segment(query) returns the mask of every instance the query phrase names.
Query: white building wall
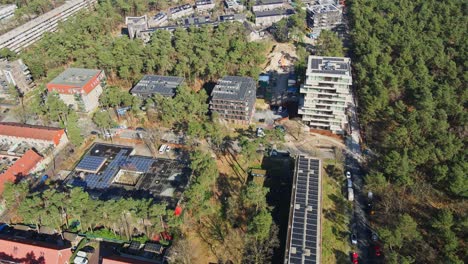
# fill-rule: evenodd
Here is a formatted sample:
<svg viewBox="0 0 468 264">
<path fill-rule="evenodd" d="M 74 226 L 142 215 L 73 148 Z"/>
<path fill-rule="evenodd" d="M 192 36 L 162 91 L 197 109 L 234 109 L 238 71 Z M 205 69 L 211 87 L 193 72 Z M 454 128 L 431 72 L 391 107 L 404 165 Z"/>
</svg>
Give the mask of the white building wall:
<svg viewBox="0 0 468 264">
<path fill-rule="evenodd" d="M 85 107 L 85 111 L 87 112 L 91 112 L 95 110 L 99 105 L 99 98 L 103 91 L 103 89 L 101 85 L 97 85 L 89 94 L 82 94 L 82 99 Z"/>
</svg>

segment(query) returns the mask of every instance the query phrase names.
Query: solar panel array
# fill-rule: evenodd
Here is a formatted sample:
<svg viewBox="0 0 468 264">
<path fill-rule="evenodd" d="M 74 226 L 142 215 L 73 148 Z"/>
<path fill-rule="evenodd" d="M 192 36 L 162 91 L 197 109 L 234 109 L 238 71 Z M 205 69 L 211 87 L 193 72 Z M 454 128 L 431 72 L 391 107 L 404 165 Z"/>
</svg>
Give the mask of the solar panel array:
<svg viewBox="0 0 468 264">
<path fill-rule="evenodd" d="M 102 165 L 106 160 L 106 158 L 105 157 L 95 156 L 91 156 L 87 155 L 89 156 L 85 156 L 79 163 L 76 168 L 76 170 L 93 171 L 97 171 Z"/>
<path fill-rule="evenodd" d="M 148 157 L 132 156 L 127 159 L 127 163 L 122 166 L 123 169 L 128 168 L 133 168 L 130 170 L 141 172 L 147 172 L 151 167 L 154 162 L 154 159 Z"/>
<path fill-rule="evenodd" d="M 153 243 L 149 243 L 149 242 L 145 244 L 144 250 L 149 252 L 160 253 L 161 253 L 163 246 L 161 244 Z"/>
<path fill-rule="evenodd" d="M 319 236 L 320 222 L 320 177 L 320 160 L 310 158 L 303 156 L 299 156 L 297 161 L 295 186 L 294 193 L 294 200 L 292 201 L 293 213 L 290 224 L 291 228 L 288 235 L 289 240 L 287 262 L 291 264 L 304 264 L 319 263 L 319 255 L 320 249 L 318 243 L 320 240 Z"/>
<path fill-rule="evenodd" d="M 102 173 L 101 175 L 95 174 L 88 174 L 85 179 L 86 187 L 90 188 L 94 188 L 101 189 L 108 188 L 111 184 L 114 177 L 120 169 L 120 165 L 124 163 L 127 157 L 127 150 L 119 150 L 119 152 Z"/>
</svg>

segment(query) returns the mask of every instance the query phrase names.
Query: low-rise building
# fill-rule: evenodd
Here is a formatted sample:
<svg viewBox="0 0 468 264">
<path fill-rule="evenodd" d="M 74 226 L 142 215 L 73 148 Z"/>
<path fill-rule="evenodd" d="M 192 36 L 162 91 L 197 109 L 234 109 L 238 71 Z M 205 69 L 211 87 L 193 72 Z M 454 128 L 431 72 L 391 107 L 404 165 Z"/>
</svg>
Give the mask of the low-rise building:
<svg viewBox="0 0 468 264">
<path fill-rule="evenodd" d="M 300 100 L 298 113 L 302 116 L 302 120 L 312 128 L 317 129 L 331 130 L 332 132 L 342 134 L 346 129 L 347 122 L 346 109 L 349 104 L 353 102 L 350 88 L 352 84 L 351 67 L 351 62 L 349 58 L 335 57 L 309 56 L 305 82 L 300 89 L 300 93 L 304 96 Z"/>
<path fill-rule="evenodd" d="M 135 17 L 126 17 L 125 19 L 125 23 L 127 27 L 129 37 L 132 39 L 136 37 L 136 35 L 140 32 L 148 29 L 147 15 L 143 15 L 145 16 Z"/>
<path fill-rule="evenodd" d="M 168 17 L 166 13 L 162 12 L 161 12 L 153 16 L 148 19 L 148 28 L 151 28 L 161 26 L 166 24 L 168 20 Z"/>
<path fill-rule="evenodd" d="M 249 77 L 230 76 L 226 76 L 219 80 L 217 85 L 213 89 L 211 93 L 210 110 L 218 113 L 220 117 L 230 122 L 242 124 L 250 124 L 255 109 L 256 89 L 256 83 L 254 79 Z"/>
<path fill-rule="evenodd" d="M 207 11 L 215 8 L 215 4 L 214 0 L 198 0 L 195 2 L 195 6 L 197 10 L 198 11 Z"/>
<path fill-rule="evenodd" d="M 194 10 L 192 6 L 190 4 L 187 4 L 183 5 L 172 8 L 169 9 L 170 18 L 172 19 L 176 19 L 180 18 L 194 14 Z"/>
<path fill-rule="evenodd" d="M 146 75 L 131 89 L 131 94 L 137 96 L 144 98 L 152 97 L 157 94 L 161 95 L 165 97 L 175 97 L 177 87 L 183 84 L 184 78 L 180 77 L 168 76 Z"/>
<path fill-rule="evenodd" d="M 104 71 L 100 70 L 75 68 L 69 68 L 46 85 L 49 92 L 56 92 L 63 101 L 68 105 L 72 106 L 74 109 L 85 112 L 90 112 L 96 109 L 99 104 L 99 97 L 102 93 L 106 77 Z"/>
<path fill-rule="evenodd" d="M 35 85 L 28 67 L 25 65 L 21 59 L 10 61 L 5 59 L 0 61 L 0 87 L 2 91 L 0 94 L 0 98 L 5 98 L 9 96 L 8 90 L 11 85 L 16 86 L 20 93 L 24 94 L 31 90 Z"/>
<path fill-rule="evenodd" d="M 0 36 L 0 48 L 7 48 L 15 52 L 19 52 L 26 47 L 34 43 L 42 37 L 45 32 L 53 32 L 57 29 L 59 22 L 64 21 L 81 10 L 93 8 L 97 1 L 98 0 L 71 0 L 64 3 L 64 4 L 10 31 Z"/>
<path fill-rule="evenodd" d="M 0 122 L 0 144 L 14 145 L 27 143 L 32 145 L 37 149 L 44 149 L 51 146 L 54 148 L 60 148 L 65 145 L 69 141 L 65 133 L 64 129 L 51 127 L 29 125 L 18 123 Z"/>
<path fill-rule="evenodd" d="M 276 10 L 271 10 L 254 12 L 255 14 L 255 25 L 258 27 L 268 27 L 279 21 L 284 18 L 286 18 L 294 14 L 294 10 L 290 9 L 274 9 Z"/>
<path fill-rule="evenodd" d="M 244 23 L 242 22 L 246 21 L 246 15 L 241 13 L 240 14 L 236 14 L 222 15 L 219 17 L 219 21 L 222 22 L 233 22 L 235 21 Z"/>
<path fill-rule="evenodd" d="M 8 20 L 13 17 L 15 12 L 17 8 L 16 4 L 9 4 L 7 5 L 0 5 L 0 23 L 1 23 Z"/>
<path fill-rule="evenodd" d="M 39 164 L 44 158 L 34 150 L 30 149 L 10 167 L 0 175 L 0 196 L 3 192 L 5 183 L 8 182 L 15 182 L 27 176 L 32 173 L 37 169 Z M 0 251 L 1 253 L 1 246 Z"/>
<path fill-rule="evenodd" d="M 59 235 L 54 235 L 54 236 L 42 234 L 39 235 L 31 230 L 26 231 L 20 230 L 14 230 L 9 229 L 0 231 L 0 263 L 34 263 L 61 264 L 70 263 L 70 259 L 72 254 L 70 241 L 62 240 Z"/>
<path fill-rule="evenodd" d="M 230 10 L 238 12 L 240 12 L 244 11 L 245 7 L 239 0 L 224 0 L 225 7 Z"/>
<path fill-rule="evenodd" d="M 312 5 L 307 8 L 307 23 L 310 28 L 317 29 L 332 29 L 341 24 L 342 22 L 342 16 L 341 9 L 332 4 L 324 4 L 320 5 Z"/>
<path fill-rule="evenodd" d="M 252 7 L 252 11 L 255 12 L 265 11 L 269 10 L 278 9 L 284 8 L 285 6 L 284 0 L 258 0 Z"/>
</svg>

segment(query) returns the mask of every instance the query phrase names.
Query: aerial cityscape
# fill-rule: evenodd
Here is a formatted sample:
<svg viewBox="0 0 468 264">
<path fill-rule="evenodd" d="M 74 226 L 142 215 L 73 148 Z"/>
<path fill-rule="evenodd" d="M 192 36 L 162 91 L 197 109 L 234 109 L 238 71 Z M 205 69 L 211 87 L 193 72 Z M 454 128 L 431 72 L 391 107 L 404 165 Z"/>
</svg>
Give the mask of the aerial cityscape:
<svg viewBox="0 0 468 264">
<path fill-rule="evenodd" d="M 468 164 L 467 160 L 468 82 L 468 4 L 457 0 L 143 0 L 0 0 L 0 263 L 5 264 L 144 264 L 149 263 L 218 264 L 405 263 L 468 263 Z"/>
</svg>

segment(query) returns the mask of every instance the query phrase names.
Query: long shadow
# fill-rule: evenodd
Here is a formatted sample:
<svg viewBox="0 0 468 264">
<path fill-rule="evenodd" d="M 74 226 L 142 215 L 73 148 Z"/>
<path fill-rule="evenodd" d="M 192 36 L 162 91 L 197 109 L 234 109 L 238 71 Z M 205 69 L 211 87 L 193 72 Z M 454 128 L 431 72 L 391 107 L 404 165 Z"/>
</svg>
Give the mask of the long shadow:
<svg viewBox="0 0 468 264">
<path fill-rule="evenodd" d="M 336 263 L 351 263 L 351 254 L 352 253 L 348 254 L 342 251 L 334 249 L 334 253 L 336 261 Z"/>
</svg>

